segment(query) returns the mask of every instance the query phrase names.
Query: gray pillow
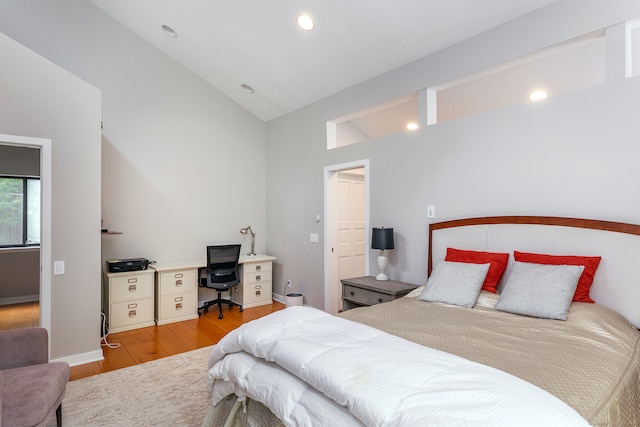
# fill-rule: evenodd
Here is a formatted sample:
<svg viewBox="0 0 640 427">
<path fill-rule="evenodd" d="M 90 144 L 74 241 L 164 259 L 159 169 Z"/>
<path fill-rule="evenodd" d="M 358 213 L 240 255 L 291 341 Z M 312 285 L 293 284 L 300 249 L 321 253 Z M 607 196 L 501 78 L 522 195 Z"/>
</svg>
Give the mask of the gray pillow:
<svg viewBox="0 0 640 427">
<path fill-rule="evenodd" d="M 577 286 L 578 281 L 584 269 L 584 266 L 563 265 L 547 265 L 519 262 L 515 262 L 512 270 L 508 277 L 499 299 L 494 308 L 496 310 L 542 318 L 565 320 Z"/>
<path fill-rule="evenodd" d="M 417 298 L 420 300 L 435 302 L 439 302 L 471 308 L 475 304 L 487 274 L 490 264 L 477 264 L 457 262 L 440 261 L 435 266 L 422 294 Z"/>
</svg>

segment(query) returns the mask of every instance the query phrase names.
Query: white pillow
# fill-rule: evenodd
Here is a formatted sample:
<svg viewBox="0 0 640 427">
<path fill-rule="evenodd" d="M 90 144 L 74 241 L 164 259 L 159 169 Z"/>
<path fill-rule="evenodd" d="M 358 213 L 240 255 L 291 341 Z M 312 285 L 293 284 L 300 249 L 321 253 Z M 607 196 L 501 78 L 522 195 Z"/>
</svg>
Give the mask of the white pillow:
<svg viewBox="0 0 640 427">
<path fill-rule="evenodd" d="M 512 271 L 508 277 L 499 299 L 494 308 L 496 310 L 542 318 L 565 320 L 577 286 L 578 281 L 584 269 L 584 266 L 563 265 L 547 265 L 519 262 L 515 262 Z"/>
<path fill-rule="evenodd" d="M 434 302 L 439 302 L 471 308 L 475 304 L 488 271 L 490 264 L 479 264 L 443 261 L 437 263 L 428 279 L 424 290 L 418 298 L 420 300 Z"/>
</svg>

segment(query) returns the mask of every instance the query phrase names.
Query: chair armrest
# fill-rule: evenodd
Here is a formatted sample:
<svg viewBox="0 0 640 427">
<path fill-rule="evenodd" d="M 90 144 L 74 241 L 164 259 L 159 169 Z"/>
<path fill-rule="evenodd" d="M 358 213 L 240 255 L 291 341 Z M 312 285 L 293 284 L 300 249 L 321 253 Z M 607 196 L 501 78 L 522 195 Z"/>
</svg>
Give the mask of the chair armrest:
<svg viewBox="0 0 640 427">
<path fill-rule="evenodd" d="M 38 364 L 48 363 L 48 334 L 46 329 L 42 328 L 22 328 L 13 330 L 0 331 L 0 369 L 8 369 Z"/>
<path fill-rule="evenodd" d="M 2 426 L 2 413 L 3 387 L 3 379 L 2 372 L 0 369 L 0 427 Z"/>
</svg>

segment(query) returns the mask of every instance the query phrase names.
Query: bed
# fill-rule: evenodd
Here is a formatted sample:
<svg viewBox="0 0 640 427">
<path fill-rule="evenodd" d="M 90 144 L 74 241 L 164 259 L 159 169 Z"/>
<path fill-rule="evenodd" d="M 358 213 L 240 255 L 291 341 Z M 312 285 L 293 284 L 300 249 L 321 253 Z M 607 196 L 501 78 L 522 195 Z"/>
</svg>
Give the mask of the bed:
<svg viewBox="0 0 640 427">
<path fill-rule="evenodd" d="M 434 425 L 640 425 L 640 288 L 637 256 L 640 252 L 640 225 L 591 220 L 526 216 L 511 216 L 462 219 L 430 224 L 427 293 L 423 287 L 396 301 L 346 311 L 335 317 L 307 307 L 291 307 L 259 324 L 253 322 L 227 336 L 212 352 L 208 382 L 213 405 L 202 425 L 329 425 L 368 425 L 418 425 L 418 419 Z M 487 281 L 494 263 L 476 261 L 463 265 L 459 257 L 477 253 L 509 255 L 493 290 L 484 280 L 470 307 L 438 301 L 438 278 L 453 274 L 483 271 Z M 548 295 L 517 294 L 517 285 L 532 274 L 543 276 L 550 272 L 559 283 L 567 276 L 575 277 L 566 306 L 558 311 L 554 304 L 533 305 L 528 302 Z M 358 387 L 373 382 L 385 395 L 368 394 Z M 578 294 L 584 275 L 589 268 L 592 282 Z M 416 381 L 436 388 L 413 387 L 406 395 L 406 386 Z M 286 380 L 276 375 L 284 366 L 289 374 Z M 560 298 L 555 293 L 565 285 L 552 288 L 553 300 Z M 312 414 L 296 415 L 308 406 Z M 578 264 L 588 264 L 597 259 L 595 268 Z M 302 359 L 293 362 L 292 353 Z"/>
</svg>

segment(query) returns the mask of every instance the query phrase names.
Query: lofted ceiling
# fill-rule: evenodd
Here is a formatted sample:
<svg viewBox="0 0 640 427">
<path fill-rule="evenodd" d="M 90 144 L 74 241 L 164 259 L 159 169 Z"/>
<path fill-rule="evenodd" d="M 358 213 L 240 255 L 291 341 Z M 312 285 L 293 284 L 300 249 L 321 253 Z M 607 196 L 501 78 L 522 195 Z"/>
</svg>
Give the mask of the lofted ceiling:
<svg viewBox="0 0 640 427">
<path fill-rule="evenodd" d="M 95 5 L 263 120 L 267 121 L 413 61 L 549 4 L 556 0 L 269 0 L 89 0 Z M 308 32 L 301 30 L 296 23 L 296 16 L 307 12 L 315 22 L 315 30 Z M 177 38 L 168 37 L 160 28 L 168 24 L 177 34 Z M 244 83 L 254 89 L 254 93 L 248 93 L 241 88 Z"/>
</svg>

